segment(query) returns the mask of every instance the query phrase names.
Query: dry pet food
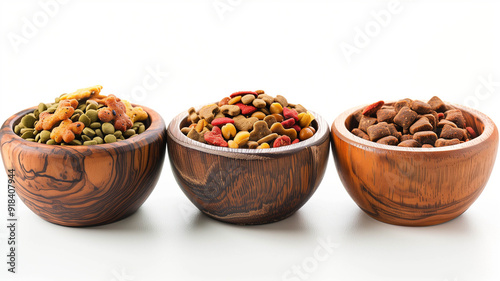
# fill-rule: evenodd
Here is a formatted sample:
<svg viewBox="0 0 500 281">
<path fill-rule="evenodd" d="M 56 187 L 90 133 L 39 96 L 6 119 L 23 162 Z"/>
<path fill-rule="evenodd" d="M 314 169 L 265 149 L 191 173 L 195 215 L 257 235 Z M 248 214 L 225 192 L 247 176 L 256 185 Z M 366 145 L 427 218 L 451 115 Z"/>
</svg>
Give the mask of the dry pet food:
<svg viewBox="0 0 500 281">
<path fill-rule="evenodd" d="M 204 106 L 198 112 L 193 108 L 188 109 L 188 119 L 190 125 L 180 129 L 186 136 L 194 140 L 216 146 L 234 148 L 262 149 L 290 145 L 311 138 L 317 130 L 311 125 L 315 117 L 301 105 L 288 103 L 287 99 L 279 94 L 274 98 L 261 90 L 257 91 L 244 91 L 236 92 L 222 99 L 217 103 Z"/>
<path fill-rule="evenodd" d="M 40 103 L 37 109 L 23 117 L 20 122 L 14 129 L 15 133 L 26 140 L 51 145 L 93 145 L 116 142 L 133 137 L 145 131 L 147 126 L 142 122 L 148 119 L 148 114 L 140 107 L 134 107 L 128 101 L 122 100 L 113 95 L 106 96 L 101 94 L 102 86 L 98 85 L 91 87 L 80 89 L 72 93 L 64 94 L 57 98 L 54 103 Z"/>
<path fill-rule="evenodd" d="M 386 105 L 382 100 L 372 104 L 352 114 L 358 125 L 351 132 L 355 135 L 366 140 L 388 145 L 395 145 L 403 147 L 424 147 L 422 148 L 449 146 L 465 142 L 478 136 L 473 127 L 468 127 L 462 111 L 444 103 L 440 98 L 434 96 L 427 102 L 417 100 L 405 99 L 400 100 L 391 105 Z"/>
</svg>

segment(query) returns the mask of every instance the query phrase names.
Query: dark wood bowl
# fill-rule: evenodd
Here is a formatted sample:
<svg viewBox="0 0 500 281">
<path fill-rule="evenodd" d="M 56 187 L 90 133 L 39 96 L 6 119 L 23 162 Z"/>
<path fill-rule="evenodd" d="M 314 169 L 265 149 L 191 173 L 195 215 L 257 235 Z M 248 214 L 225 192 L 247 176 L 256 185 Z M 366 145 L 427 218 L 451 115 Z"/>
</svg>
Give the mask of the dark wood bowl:
<svg viewBox="0 0 500 281">
<path fill-rule="evenodd" d="M 19 123 L 22 116 L 33 111 L 35 107 L 22 111 L 10 117 L 3 125 L 0 132 L 0 146 L 5 170 L 15 169 L 15 187 L 17 194 L 29 209 L 47 221 L 66 226 L 86 226 L 106 224 L 125 218 L 135 212 L 146 200 L 154 188 L 159 178 L 165 157 L 166 141 L 166 127 L 162 118 L 153 110 L 143 107 L 150 117 L 147 130 L 134 138 L 114 143 L 89 146 L 54 146 L 27 141 L 16 135 L 13 131 L 14 126 Z"/>
<path fill-rule="evenodd" d="M 172 170 L 176 180 L 182 190 L 195 206 L 208 216 L 221 221 L 237 224 L 261 224 L 275 222 L 286 218 L 302 207 L 315 191 L 322 179 L 327 165 L 329 152 L 329 125 L 317 114 L 313 113 L 316 118 L 313 124 L 317 130 L 316 134 L 308 140 L 292 145 L 277 148 L 263 149 L 234 149 L 214 146 L 195 141 L 187 137 L 179 129 L 187 125 L 187 113 L 182 113 L 172 120 L 167 129 L 167 137 L 168 153 Z"/>
<path fill-rule="evenodd" d="M 440 224 L 457 217 L 468 209 L 481 193 L 488 180 L 494 165 L 498 146 L 498 130 L 490 118 L 475 110 L 463 106 L 453 105 L 463 112 L 467 125 L 473 127 L 481 136 L 459 145 L 436 148 L 406 148 L 379 144 L 365 140 L 354 135 L 350 131 L 357 123 L 352 114 L 363 107 L 354 108 L 343 113 L 332 123 L 332 149 L 338 173 L 345 188 L 359 207 L 370 216 L 380 221 L 396 225 L 419 226 Z"/>
</svg>

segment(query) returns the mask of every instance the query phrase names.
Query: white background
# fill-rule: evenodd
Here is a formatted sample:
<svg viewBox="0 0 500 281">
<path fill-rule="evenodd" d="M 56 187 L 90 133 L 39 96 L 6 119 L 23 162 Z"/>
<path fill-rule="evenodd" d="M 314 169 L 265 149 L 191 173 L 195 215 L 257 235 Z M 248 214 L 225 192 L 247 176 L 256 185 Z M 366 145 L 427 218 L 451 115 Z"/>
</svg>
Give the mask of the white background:
<svg viewBox="0 0 500 281">
<path fill-rule="evenodd" d="M 321 114 L 330 124 L 342 112 L 352 107 L 380 100 L 393 100 L 407 97 L 426 100 L 435 94 L 447 101 L 472 106 L 485 113 L 499 125 L 500 67 L 500 5 L 490 1 L 420 1 L 402 2 L 389 9 L 387 1 L 238 1 L 234 0 L 144 1 L 68 1 L 46 12 L 40 4 L 51 1 L 0 1 L 0 122 L 22 109 L 53 100 L 59 94 L 96 84 L 104 85 L 104 94 L 112 93 L 157 110 L 167 123 L 176 115 L 190 107 L 217 100 L 235 91 L 263 89 L 271 95 L 280 94 Z M 300 211 L 284 221 L 268 225 L 244 227 L 217 222 L 201 214 L 185 197 L 175 182 L 167 158 L 158 186 L 136 214 L 120 222 L 93 228 L 69 228 L 46 223 L 18 201 L 18 274 L 7 274 L 7 229 L 0 226 L 0 280 L 7 280 L 200 280 L 500 280 L 500 227 L 498 223 L 500 168 L 498 162 L 482 195 L 468 211 L 455 220 L 438 226 L 413 228 L 388 225 L 369 218 L 351 200 L 338 178 L 331 155 L 327 172 L 316 193 Z M 321 261 L 313 260 L 315 250 L 321 245 L 320 240 L 333 241 L 338 246 Z M 6 174 L 0 174 L 0 219 L 7 220 Z M 350 56 L 345 56 L 341 48 L 348 44 L 357 50 Z M 355 41 L 367 27 L 370 34 L 367 42 Z M 389 13 L 382 25 L 375 22 L 375 15 Z M 295 265 L 303 272 L 302 276 L 289 273 Z M 482 81 L 489 80 L 493 82 L 488 90 Z M 161 73 L 151 80 L 153 71 Z M 150 82 L 145 89 L 143 80 Z"/>
</svg>

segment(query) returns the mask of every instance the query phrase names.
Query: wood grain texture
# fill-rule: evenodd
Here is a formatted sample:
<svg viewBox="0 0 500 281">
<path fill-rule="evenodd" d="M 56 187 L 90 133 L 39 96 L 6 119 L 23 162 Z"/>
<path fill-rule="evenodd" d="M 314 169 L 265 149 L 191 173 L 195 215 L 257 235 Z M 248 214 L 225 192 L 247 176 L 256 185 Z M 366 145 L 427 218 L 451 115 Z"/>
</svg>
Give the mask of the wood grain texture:
<svg viewBox="0 0 500 281">
<path fill-rule="evenodd" d="M 110 223 L 124 218 L 135 212 L 146 200 L 154 188 L 159 178 L 165 157 L 166 141 L 166 126 L 161 117 L 151 109 L 143 107 L 149 114 L 149 127 L 145 132 L 133 138 L 115 143 L 90 146 L 54 146 L 26 141 L 22 139 L 13 132 L 13 128 L 26 113 L 32 112 L 35 108 L 24 110 L 10 117 L 3 125 L 0 132 L 0 146 L 5 170 L 15 169 L 15 186 L 17 194 L 29 209 L 47 221 L 66 226 L 88 226 Z"/>
<path fill-rule="evenodd" d="M 475 139 L 459 145 L 436 148 L 407 148 L 382 145 L 362 139 L 349 132 L 357 124 L 351 114 L 364 107 L 354 108 L 340 115 L 331 126 L 332 149 L 338 173 L 344 186 L 352 198 L 361 209 L 372 217 L 383 222 L 399 225 L 416 226 L 434 225 L 451 220 L 466 211 L 482 192 L 492 171 L 498 148 L 498 131 L 494 123 L 485 115 L 472 109 L 456 105 L 464 114 L 468 125 L 477 130 L 481 135 Z"/>
<path fill-rule="evenodd" d="M 212 146 L 195 141 L 188 138 L 180 132 L 180 128 L 186 125 L 187 114 L 183 113 L 176 117 L 170 124 L 167 131 L 167 139 L 168 151 L 171 167 L 177 182 L 186 195 L 196 207 L 209 216 L 220 221 L 238 224 L 263 224 L 281 220 L 291 215 L 306 203 L 315 191 L 322 180 L 328 162 L 329 148 L 329 125 L 317 114 L 313 113 L 316 118 L 313 125 L 317 128 L 316 134 L 306 141 L 293 145 L 276 148 L 259 150 L 251 149 L 235 149 Z"/>
</svg>

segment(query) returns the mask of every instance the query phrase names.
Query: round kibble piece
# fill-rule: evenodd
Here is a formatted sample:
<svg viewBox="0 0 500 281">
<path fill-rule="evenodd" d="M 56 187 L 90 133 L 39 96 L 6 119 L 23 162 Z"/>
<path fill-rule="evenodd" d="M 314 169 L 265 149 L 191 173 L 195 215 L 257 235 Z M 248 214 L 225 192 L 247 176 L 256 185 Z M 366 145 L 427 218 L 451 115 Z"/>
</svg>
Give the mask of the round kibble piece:
<svg viewBox="0 0 500 281">
<path fill-rule="evenodd" d="M 89 110 L 87 110 L 86 115 L 90 118 L 91 122 L 97 122 L 99 120 L 98 115 L 98 114 L 97 110 L 91 109 Z"/>
<path fill-rule="evenodd" d="M 110 123 L 103 123 L 101 127 L 102 132 L 106 135 L 113 134 L 115 133 L 115 129 L 113 125 Z"/>
<path fill-rule="evenodd" d="M 97 145 L 97 142 L 93 140 L 89 140 L 91 141 L 86 141 L 82 144 L 87 146 L 90 145 Z"/>
<path fill-rule="evenodd" d="M 43 130 L 43 131 L 39 133 L 40 137 L 40 140 L 44 143 L 46 143 L 50 138 L 50 131 L 46 130 Z"/>
<path fill-rule="evenodd" d="M 124 136 L 128 138 L 129 137 L 135 134 L 136 132 L 132 129 L 128 129 L 128 130 L 124 132 L 126 133 L 123 133 Z"/>
<path fill-rule="evenodd" d="M 33 128 L 36 120 L 35 116 L 32 114 L 27 114 L 29 115 L 25 115 L 21 120 L 21 125 L 22 123 L 25 128 Z"/>
<path fill-rule="evenodd" d="M 101 123 L 99 122 L 92 122 L 94 123 L 90 124 L 90 128 L 95 129 L 93 130 L 101 128 Z"/>
<path fill-rule="evenodd" d="M 85 135 L 91 138 L 93 138 L 96 134 L 94 130 L 90 128 L 84 128 L 83 133 Z"/>
<path fill-rule="evenodd" d="M 104 142 L 104 140 L 100 137 L 97 136 L 96 138 L 95 136 L 93 140 L 98 144 L 103 144 Z"/>
<path fill-rule="evenodd" d="M 84 114 L 79 117 L 78 121 L 83 123 L 86 126 L 84 127 L 89 127 L 91 123 L 91 122 L 90 118 L 86 115 Z"/>
<path fill-rule="evenodd" d="M 110 134 L 108 135 L 106 135 L 105 139 L 104 137 L 104 142 L 107 143 L 113 143 L 117 141 L 117 139 L 114 135 Z"/>
</svg>

